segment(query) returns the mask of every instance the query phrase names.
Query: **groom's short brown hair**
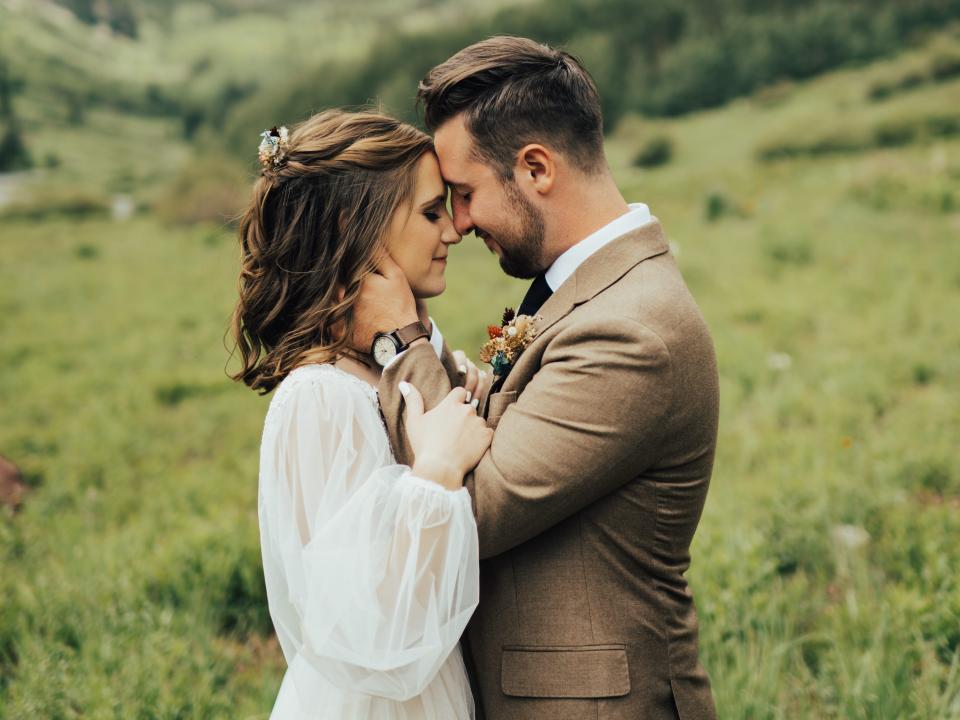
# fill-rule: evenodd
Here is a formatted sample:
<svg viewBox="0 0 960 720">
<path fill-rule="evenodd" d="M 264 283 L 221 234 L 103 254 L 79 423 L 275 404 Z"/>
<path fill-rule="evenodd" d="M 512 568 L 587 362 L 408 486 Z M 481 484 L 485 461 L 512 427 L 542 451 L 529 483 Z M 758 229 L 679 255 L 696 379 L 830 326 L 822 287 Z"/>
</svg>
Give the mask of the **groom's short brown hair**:
<svg viewBox="0 0 960 720">
<path fill-rule="evenodd" d="M 568 157 L 572 163 L 583 171 L 592 174 L 604 168 L 602 116 L 598 91 L 588 72 L 574 56 L 526 38 L 507 36 L 496 36 L 471 45 L 430 70 L 420 83 L 417 98 L 424 110 L 424 122 L 431 132 L 462 112 L 466 126 L 474 140 L 476 154 L 497 170 L 503 179 L 512 178 L 515 155 L 526 143 L 539 142 L 552 147 Z"/>
</svg>

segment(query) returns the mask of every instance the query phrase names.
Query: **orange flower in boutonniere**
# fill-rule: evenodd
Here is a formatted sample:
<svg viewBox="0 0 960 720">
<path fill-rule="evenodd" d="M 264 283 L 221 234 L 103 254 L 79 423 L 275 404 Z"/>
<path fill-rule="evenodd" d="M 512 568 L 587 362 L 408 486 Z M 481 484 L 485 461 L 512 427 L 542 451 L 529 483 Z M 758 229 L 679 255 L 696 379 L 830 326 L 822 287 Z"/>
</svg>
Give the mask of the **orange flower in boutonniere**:
<svg viewBox="0 0 960 720">
<path fill-rule="evenodd" d="M 505 376 L 510 370 L 523 351 L 537 335 L 535 323 L 541 316 L 516 315 L 513 309 L 507 308 L 504 313 L 501 326 L 491 325 L 487 328 L 489 340 L 481 347 L 480 356 L 481 361 L 491 364 L 493 376 Z"/>
</svg>

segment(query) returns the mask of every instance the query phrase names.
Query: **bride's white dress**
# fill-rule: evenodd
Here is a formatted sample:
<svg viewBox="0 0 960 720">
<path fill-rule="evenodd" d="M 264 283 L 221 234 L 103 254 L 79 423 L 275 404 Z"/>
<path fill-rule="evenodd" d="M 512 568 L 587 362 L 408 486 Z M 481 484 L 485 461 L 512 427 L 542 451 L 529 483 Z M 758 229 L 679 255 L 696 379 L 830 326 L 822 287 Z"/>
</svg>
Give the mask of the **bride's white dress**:
<svg viewBox="0 0 960 720">
<path fill-rule="evenodd" d="M 474 717 L 473 703 L 458 641 L 478 601 L 479 581 L 477 531 L 467 490 L 450 491 L 411 474 L 409 467 L 395 464 L 373 386 L 330 365 L 308 365 L 292 371 L 276 389 L 265 420 L 260 459 L 259 514 L 264 571 L 270 612 L 288 667 L 270 720 L 460 720 Z"/>
</svg>

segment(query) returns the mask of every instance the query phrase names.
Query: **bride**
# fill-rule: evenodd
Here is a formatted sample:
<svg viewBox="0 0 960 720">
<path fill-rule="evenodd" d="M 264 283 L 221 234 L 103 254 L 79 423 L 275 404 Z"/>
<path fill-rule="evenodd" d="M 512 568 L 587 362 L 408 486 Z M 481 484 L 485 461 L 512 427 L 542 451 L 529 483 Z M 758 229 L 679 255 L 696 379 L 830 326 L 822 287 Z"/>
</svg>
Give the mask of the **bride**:
<svg viewBox="0 0 960 720">
<path fill-rule="evenodd" d="M 477 415 L 475 394 L 486 390 L 474 367 L 442 403 L 428 413 L 410 403 L 407 432 L 416 457 L 413 468 L 396 464 L 380 414 L 375 387 L 383 365 L 412 342 L 431 342 L 439 353 L 444 346 L 421 301 L 443 292 L 447 251 L 460 240 L 445 206 L 446 191 L 428 135 L 379 113 L 335 111 L 321 112 L 293 129 L 275 128 L 264 133 L 260 149 L 262 172 L 240 226 L 242 262 L 233 328 L 243 367 L 234 377 L 264 394 L 276 390 L 266 415 L 260 454 L 259 515 L 263 563 L 270 612 L 288 667 L 271 716 L 274 720 L 319 719 L 448 720 L 474 718 L 473 703 L 458 641 L 478 601 L 478 544 L 470 497 L 460 483 L 489 445 L 492 433 Z M 402 271 L 412 290 L 420 323 L 377 338 L 372 349 L 354 347 L 361 284 Z"/>
</svg>

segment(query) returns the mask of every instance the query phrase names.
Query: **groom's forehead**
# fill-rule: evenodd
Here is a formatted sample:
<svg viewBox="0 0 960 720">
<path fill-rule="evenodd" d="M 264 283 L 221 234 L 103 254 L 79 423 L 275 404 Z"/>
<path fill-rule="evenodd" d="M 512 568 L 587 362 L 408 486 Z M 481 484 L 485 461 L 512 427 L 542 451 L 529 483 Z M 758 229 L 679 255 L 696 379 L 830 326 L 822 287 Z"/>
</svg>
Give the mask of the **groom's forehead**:
<svg viewBox="0 0 960 720">
<path fill-rule="evenodd" d="M 463 172 L 468 169 L 473 159 L 472 153 L 473 139 L 462 120 L 462 116 L 456 116 L 437 128 L 434 137 L 434 142 L 436 150 L 445 179 L 456 180 L 457 178 L 447 178 L 448 173 L 455 175 Z"/>
</svg>

